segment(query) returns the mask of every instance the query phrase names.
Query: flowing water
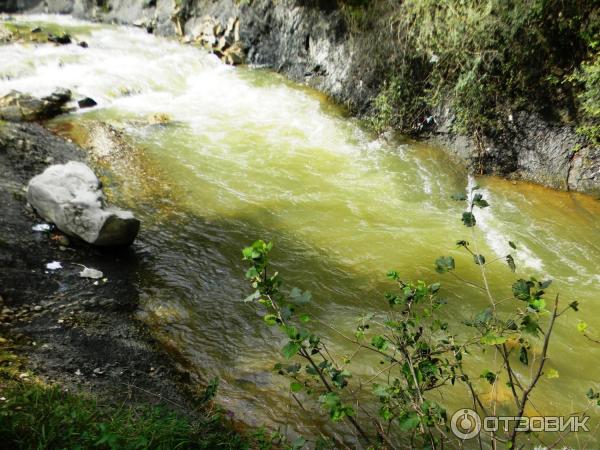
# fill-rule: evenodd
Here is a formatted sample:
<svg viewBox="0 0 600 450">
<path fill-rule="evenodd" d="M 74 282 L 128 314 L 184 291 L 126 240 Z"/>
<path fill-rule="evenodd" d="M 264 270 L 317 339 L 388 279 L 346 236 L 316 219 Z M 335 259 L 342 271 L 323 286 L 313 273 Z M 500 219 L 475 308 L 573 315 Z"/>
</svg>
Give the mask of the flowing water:
<svg viewBox="0 0 600 450">
<path fill-rule="evenodd" d="M 440 254 L 455 255 L 460 275 L 477 280 L 477 267 L 453 245 L 457 239 L 472 238 L 459 219 L 464 206 L 449 199 L 451 193 L 464 191 L 473 180 L 436 148 L 395 138 L 380 141 L 322 96 L 263 69 L 229 68 L 203 51 L 133 29 L 94 25 L 63 17 L 18 18 L 22 22 L 51 22 L 64 26 L 89 43 L 89 47 L 18 44 L 0 47 L 0 95 L 12 89 L 45 96 L 58 86 L 72 89 L 77 95 L 94 97 L 99 106 L 56 120 L 82 126 L 102 120 L 122 130 L 126 139 L 141 151 L 132 165 L 113 165 L 116 201 L 134 210 L 144 223 L 135 250 L 141 261 L 139 288 L 142 296 L 140 315 L 166 344 L 182 353 L 204 380 L 220 377 L 219 401 L 245 424 L 275 426 L 295 423 L 295 429 L 305 432 L 324 426 L 321 412 L 301 412 L 288 394 L 287 382 L 271 372 L 283 339 L 279 332 L 264 327 L 257 312 L 240 301 L 251 291 L 244 280 L 240 249 L 258 237 L 275 241 L 273 261 L 289 285 L 313 291 L 312 315 L 350 333 L 358 316 L 384 307 L 383 292 L 391 287 L 385 280 L 386 270 L 397 269 L 405 279 L 441 280 L 449 302 L 446 313 L 455 328 L 487 306 L 486 298 L 450 277 L 436 274 L 432 263 Z M 492 207 L 477 212 L 479 249 L 489 260 L 509 253 L 508 240 L 518 244 L 516 277 L 553 278 L 549 298 L 560 291 L 565 300 L 579 300 L 580 313 L 570 313 L 558 322 L 547 367 L 557 370 L 560 378 L 545 379 L 533 397 L 534 408 L 543 415 L 584 409 L 588 387 L 599 387 L 600 346 L 589 343 L 575 329 L 580 318 L 600 334 L 600 202 L 585 196 L 492 178 L 476 179 Z M 501 262 L 489 277 L 499 298 L 509 297 L 514 276 Z M 471 405 L 465 388 L 456 388 L 443 397 L 449 411 Z M 599 442 L 595 428 L 571 443 Z M 482 357 L 472 367 L 475 377 L 491 362 Z M 329 335 L 339 353 L 352 351 L 337 337 Z"/>
</svg>

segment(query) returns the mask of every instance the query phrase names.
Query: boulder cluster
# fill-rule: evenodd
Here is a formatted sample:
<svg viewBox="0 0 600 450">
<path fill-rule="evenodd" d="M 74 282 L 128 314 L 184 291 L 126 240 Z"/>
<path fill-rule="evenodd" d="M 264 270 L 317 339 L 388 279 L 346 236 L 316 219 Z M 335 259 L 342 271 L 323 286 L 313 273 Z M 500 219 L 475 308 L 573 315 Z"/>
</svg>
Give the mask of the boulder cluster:
<svg viewBox="0 0 600 450">
<path fill-rule="evenodd" d="M 216 55 L 226 64 L 234 65 L 243 64 L 245 57 L 244 48 L 240 39 L 239 31 L 240 23 L 239 18 L 235 17 L 230 17 L 225 26 L 216 18 L 210 16 L 206 16 L 191 21 L 186 28 L 186 32 L 182 42 L 189 43 L 194 43 L 200 45 Z"/>
<path fill-rule="evenodd" d="M 35 121 L 49 119 L 68 111 L 67 104 L 72 100 L 72 94 L 70 90 L 66 89 L 57 89 L 51 94 L 45 97 L 39 98 L 17 91 L 12 91 L 0 98 L 0 120 L 17 122 L 26 121 Z"/>
</svg>

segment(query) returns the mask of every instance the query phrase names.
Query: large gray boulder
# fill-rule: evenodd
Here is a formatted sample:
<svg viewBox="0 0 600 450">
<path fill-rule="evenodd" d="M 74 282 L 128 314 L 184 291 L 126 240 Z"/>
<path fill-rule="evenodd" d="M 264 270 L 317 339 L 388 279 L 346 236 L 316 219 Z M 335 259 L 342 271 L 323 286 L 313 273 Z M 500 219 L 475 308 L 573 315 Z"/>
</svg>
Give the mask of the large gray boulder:
<svg viewBox="0 0 600 450">
<path fill-rule="evenodd" d="M 48 221 L 53 223 L 65 234 L 78 237 L 91 244 L 99 246 L 116 246 L 129 245 L 133 242 L 139 231 L 140 221 L 129 211 L 106 207 L 100 181 L 88 166 L 80 162 L 71 161 L 63 165 L 59 164 L 50 166 L 41 174 L 36 176 L 29 181 L 27 196 L 29 202 L 39 215 Z"/>
</svg>

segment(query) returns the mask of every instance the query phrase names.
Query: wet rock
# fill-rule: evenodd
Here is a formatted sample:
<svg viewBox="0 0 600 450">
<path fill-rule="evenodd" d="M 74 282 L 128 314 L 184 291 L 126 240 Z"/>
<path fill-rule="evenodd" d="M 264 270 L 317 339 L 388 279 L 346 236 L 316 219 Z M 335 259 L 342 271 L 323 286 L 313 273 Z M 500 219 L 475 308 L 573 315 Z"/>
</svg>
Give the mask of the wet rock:
<svg viewBox="0 0 600 450">
<path fill-rule="evenodd" d="M 77 44 L 81 47 L 84 48 L 88 48 L 88 43 L 84 41 L 81 41 Z"/>
<path fill-rule="evenodd" d="M 227 64 L 232 65 L 238 65 L 244 63 L 244 51 L 240 43 L 237 42 L 223 52 L 222 60 Z"/>
<path fill-rule="evenodd" d="M 78 105 L 81 109 L 85 108 L 89 108 L 93 107 L 97 105 L 97 102 L 93 99 L 89 97 L 86 97 L 78 101 Z"/>
<path fill-rule="evenodd" d="M 71 37 L 68 33 L 64 33 L 60 34 L 49 34 L 48 37 L 48 41 L 51 42 L 62 45 L 70 44 L 72 42 Z"/>
<path fill-rule="evenodd" d="M 7 43 L 11 41 L 13 37 L 12 33 L 0 24 L 0 43 Z"/>
<path fill-rule="evenodd" d="M 6 95 L 0 98 L 0 119 L 14 122 L 42 120 L 51 118 L 61 114 L 67 111 L 66 105 L 71 99 L 71 91 L 64 89 L 58 89 L 47 97 L 39 98 L 13 90 Z"/>
<path fill-rule="evenodd" d="M 41 174 L 35 177 L 29 182 L 27 196 L 29 202 L 41 217 L 53 223 L 65 234 L 78 237 L 88 243 L 99 246 L 117 246 L 130 245 L 134 240 L 139 230 L 140 223 L 131 212 L 113 208 L 106 207 L 100 182 L 91 169 L 83 163 L 72 161 L 62 165 L 54 165 L 49 167 Z"/>
<path fill-rule="evenodd" d="M 187 32 L 182 41 L 188 43 L 194 42 L 199 44 L 219 57 L 225 64 L 235 65 L 243 63 L 245 59 L 245 52 L 239 34 L 239 24 L 240 22 L 238 17 L 230 17 L 225 27 L 216 17 L 205 16 L 200 19 L 194 18 L 187 24 Z"/>
</svg>

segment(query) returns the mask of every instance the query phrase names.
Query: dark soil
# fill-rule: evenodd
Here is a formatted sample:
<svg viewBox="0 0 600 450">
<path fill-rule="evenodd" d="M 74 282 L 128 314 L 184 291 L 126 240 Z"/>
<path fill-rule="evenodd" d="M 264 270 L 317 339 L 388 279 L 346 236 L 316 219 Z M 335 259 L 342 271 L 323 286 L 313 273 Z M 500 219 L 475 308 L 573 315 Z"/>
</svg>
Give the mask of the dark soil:
<svg viewBox="0 0 600 450">
<path fill-rule="evenodd" d="M 189 400 L 189 374 L 153 340 L 145 326 L 133 317 L 138 305 L 138 290 L 136 284 L 138 261 L 134 249 L 102 250 L 79 243 L 67 243 L 59 231 L 35 232 L 31 226 L 42 222 L 27 204 L 25 190 L 28 180 L 50 164 L 85 159 L 84 151 L 36 124 L 0 122 L 0 250 L 0 335 L 17 343 L 16 351 L 27 359 L 26 367 L 43 380 L 54 382 L 73 390 L 89 391 L 107 400 L 140 402 L 167 403 L 186 413 L 194 410 Z M 79 264 L 102 271 L 108 281 L 85 279 L 78 276 L 82 268 Z M 54 271 L 46 269 L 46 263 L 59 260 L 64 268 Z"/>
</svg>

